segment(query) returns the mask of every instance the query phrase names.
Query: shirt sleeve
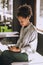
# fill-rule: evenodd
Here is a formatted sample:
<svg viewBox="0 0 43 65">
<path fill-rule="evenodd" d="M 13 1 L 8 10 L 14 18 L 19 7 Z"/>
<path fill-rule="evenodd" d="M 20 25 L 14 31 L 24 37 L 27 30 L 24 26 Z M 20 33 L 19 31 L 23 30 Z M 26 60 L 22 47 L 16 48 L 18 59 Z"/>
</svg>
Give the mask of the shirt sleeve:
<svg viewBox="0 0 43 65">
<path fill-rule="evenodd" d="M 23 48 L 21 48 L 21 53 L 26 52 L 27 53 L 31 53 L 36 51 L 37 47 L 38 36 L 36 31 L 34 31 L 31 36 L 30 41 L 26 42 L 30 45 Z"/>
</svg>

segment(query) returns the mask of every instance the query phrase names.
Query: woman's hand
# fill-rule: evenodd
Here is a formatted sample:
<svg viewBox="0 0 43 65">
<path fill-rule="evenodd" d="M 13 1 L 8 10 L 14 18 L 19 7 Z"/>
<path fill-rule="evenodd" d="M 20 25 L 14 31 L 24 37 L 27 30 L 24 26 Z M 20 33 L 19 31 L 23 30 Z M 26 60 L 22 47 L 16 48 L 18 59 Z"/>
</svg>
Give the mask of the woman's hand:
<svg viewBox="0 0 43 65">
<path fill-rule="evenodd" d="M 14 46 L 9 46 L 11 47 L 8 47 L 10 51 L 16 52 L 20 52 L 20 49 Z"/>
</svg>

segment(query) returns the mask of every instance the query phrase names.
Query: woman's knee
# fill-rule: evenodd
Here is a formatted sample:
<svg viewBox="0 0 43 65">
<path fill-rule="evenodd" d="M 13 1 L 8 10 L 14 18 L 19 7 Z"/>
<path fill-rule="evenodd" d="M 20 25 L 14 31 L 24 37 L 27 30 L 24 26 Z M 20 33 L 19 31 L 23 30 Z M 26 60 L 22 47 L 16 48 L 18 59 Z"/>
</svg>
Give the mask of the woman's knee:
<svg viewBox="0 0 43 65">
<path fill-rule="evenodd" d="M 24 61 L 28 61 L 28 55 L 24 53 Z"/>
</svg>

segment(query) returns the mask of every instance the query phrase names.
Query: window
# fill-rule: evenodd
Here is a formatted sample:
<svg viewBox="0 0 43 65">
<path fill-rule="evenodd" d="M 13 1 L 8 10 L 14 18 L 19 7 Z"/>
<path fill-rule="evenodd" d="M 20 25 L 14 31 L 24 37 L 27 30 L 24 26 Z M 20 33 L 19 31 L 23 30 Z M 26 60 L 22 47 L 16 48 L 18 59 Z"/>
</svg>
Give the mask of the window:
<svg viewBox="0 0 43 65">
<path fill-rule="evenodd" d="M 40 0 L 40 16 L 43 16 L 43 0 Z"/>
<path fill-rule="evenodd" d="M 13 16 L 13 0 L 0 0 L 0 32 L 12 32 L 12 28 L 11 30 L 12 26 Z"/>
</svg>

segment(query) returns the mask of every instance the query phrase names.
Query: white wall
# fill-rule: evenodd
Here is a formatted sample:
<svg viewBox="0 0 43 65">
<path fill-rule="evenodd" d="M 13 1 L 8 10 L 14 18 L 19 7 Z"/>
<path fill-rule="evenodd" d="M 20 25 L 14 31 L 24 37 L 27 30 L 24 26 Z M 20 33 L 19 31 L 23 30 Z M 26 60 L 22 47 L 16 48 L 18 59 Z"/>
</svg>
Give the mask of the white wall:
<svg viewBox="0 0 43 65">
<path fill-rule="evenodd" d="M 41 30 L 43 30 L 43 17 L 41 16 L 40 15 L 40 0 L 37 0 L 36 3 L 36 27 Z"/>
</svg>

